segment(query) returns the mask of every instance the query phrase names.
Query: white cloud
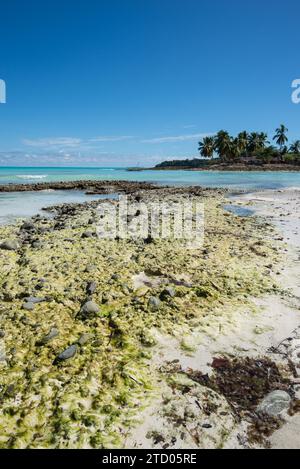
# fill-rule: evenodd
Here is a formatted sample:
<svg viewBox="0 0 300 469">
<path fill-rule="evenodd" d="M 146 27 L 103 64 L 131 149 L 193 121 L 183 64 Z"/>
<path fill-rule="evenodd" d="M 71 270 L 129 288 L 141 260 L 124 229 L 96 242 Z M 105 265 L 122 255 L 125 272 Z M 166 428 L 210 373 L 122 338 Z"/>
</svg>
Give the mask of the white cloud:
<svg viewBox="0 0 300 469">
<path fill-rule="evenodd" d="M 56 147 L 60 146 L 69 147 L 74 147 L 79 146 L 82 142 L 82 140 L 78 138 L 64 137 L 60 137 L 56 138 L 52 138 L 30 139 L 23 139 L 22 143 L 25 145 L 29 146 L 42 148 L 49 147 Z"/>
<path fill-rule="evenodd" d="M 166 136 L 149 139 L 142 140 L 142 143 L 149 143 L 153 144 L 166 143 L 178 142 L 182 142 L 199 139 L 210 135 L 214 135 L 211 133 L 199 133 L 195 134 L 184 135 L 174 136 Z"/>
<path fill-rule="evenodd" d="M 96 137 L 89 139 L 89 142 L 116 142 L 133 139 L 135 137 L 131 136 L 100 136 Z"/>
<path fill-rule="evenodd" d="M 158 144 L 169 143 L 184 142 L 196 140 L 212 134 L 213 133 L 195 133 L 193 134 L 187 134 L 171 136 L 162 136 L 151 138 L 146 138 L 142 140 L 138 140 L 137 137 L 131 136 L 130 135 L 98 136 L 85 139 L 70 137 L 61 137 L 47 138 L 29 139 L 27 138 L 22 140 L 23 145 L 47 150 L 63 150 L 69 148 L 76 148 L 85 151 L 100 149 L 98 144 L 127 141 L 131 140 L 135 143 L 150 144 Z"/>
<path fill-rule="evenodd" d="M 25 162 L 27 166 L 33 166 L 102 166 L 106 167 L 119 166 L 136 166 L 151 167 L 164 160 L 181 159 L 194 156 L 187 153 L 172 154 L 146 153 L 123 153 L 107 152 L 83 153 L 77 149 L 70 150 L 65 152 L 51 149 L 52 150 L 37 149 L 36 152 L 29 153 L 24 151 L 6 152 L 0 152 L 0 165 L 9 166 L 23 166 Z"/>
</svg>

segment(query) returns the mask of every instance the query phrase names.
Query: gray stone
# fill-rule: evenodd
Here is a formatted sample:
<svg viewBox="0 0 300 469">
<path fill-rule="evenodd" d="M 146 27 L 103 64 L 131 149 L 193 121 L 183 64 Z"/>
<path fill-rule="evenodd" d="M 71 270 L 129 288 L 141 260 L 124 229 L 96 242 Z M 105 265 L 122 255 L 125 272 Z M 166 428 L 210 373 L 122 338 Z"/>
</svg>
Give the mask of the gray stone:
<svg viewBox="0 0 300 469">
<path fill-rule="evenodd" d="M 82 306 L 81 311 L 81 315 L 86 318 L 91 317 L 92 317 L 98 313 L 99 313 L 100 309 L 98 305 L 94 302 L 92 301 L 88 301 Z"/>
<path fill-rule="evenodd" d="M 1 330 L 0 330 L 0 339 L 1 339 L 5 337 L 5 331 Z"/>
<path fill-rule="evenodd" d="M 161 302 L 160 301 L 157 297 L 150 297 L 149 302 L 149 306 L 152 311 L 157 311 L 160 307 Z"/>
<path fill-rule="evenodd" d="M 38 345 L 43 346 L 41 345 L 45 345 L 50 342 L 55 338 L 59 336 L 59 332 L 57 328 L 52 328 L 48 334 L 41 339 L 42 340 L 38 342 Z"/>
<path fill-rule="evenodd" d="M 87 284 L 87 288 L 86 290 L 89 295 L 93 295 L 95 292 L 97 288 L 97 283 L 94 281 L 92 281 Z"/>
<path fill-rule="evenodd" d="M 28 303 L 38 304 L 46 301 L 46 299 L 44 298 L 40 298 L 31 296 L 26 298 L 25 297 L 25 301 Z"/>
<path fill-rule="evenodd" d="M 76 344 L 72 345 L 62 352 L 57 358 L 57 360 L 62 361 L 64 361 L 73 358 L 76 354 L 78 350 L 78 346 L 79 345 Z"/>
<path fill-rule="evenodd" d="M 270 416 L 275 417 L 279 416 L 283 411 L 287 411 L 289 409 L 291 401 L 291 397 L 286 391 L 277 390 L 268 394 L 259 405 L 257 409 L 258 413 L 264 413 Z"/>
<path fill-rule="evenodd" d="M 32 244 L 32 248 L 39 249 L 43 247 L 45 245 L 40 241 L 34 241 Z"/>
<path fill-rule="evenodd" d="M 19 249 L 19 245 L 17 241 L 15 240 L 7 240 L 0 244 L 0 249 L 5 250 L 11 251 L 15 251 Z"/>
<path fill-rule="evenodd" d="M 26 231 L 30 231 L 35 230 L 35 226 L 34 223 L 33 223 L 29 221 L 26 222 L 25 221 L 21 227 L 22 230 Z"/>
<path fill-rule="evenodd" d="M 87 231 L 83 233 L 81 237 L 81 238 L 85 239 L 86 238 L 92 238 L 94 237 L 94 233 L 90 231 Z"/>
<path fill-rule="evenodd" d="M 93 335 L 88 333 L 84 333 L 86 334 L 82 334 L 78 341 L 78 343 L 81 347 L 82 346 L 86 344 L 92 340 L 93 339 Z"/>
<path fill-rule="evenodd" d="M 164 300 L 168 298 L 168 297 L 173 298 L 175 297 L 176 293 L 174 289 L 175 288 L 170 287 L 166 287 L 162 292 L 160 296 L 161 299 Z"/>
<path fill-rule="evenodd" d="M 26 302 L 28 303 L 24 303 L 22 308 L 25 310 L 29 311 L 33 311 L 35 307 L 34 303 L 30 302 Z"/>
</svg>

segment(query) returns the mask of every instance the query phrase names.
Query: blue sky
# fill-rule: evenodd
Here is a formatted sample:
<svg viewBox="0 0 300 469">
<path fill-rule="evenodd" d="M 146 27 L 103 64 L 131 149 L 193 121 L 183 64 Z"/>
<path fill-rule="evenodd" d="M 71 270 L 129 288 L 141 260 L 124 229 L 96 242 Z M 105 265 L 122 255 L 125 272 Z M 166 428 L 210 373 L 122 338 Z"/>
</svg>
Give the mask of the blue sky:
<svg viewBox="0 0 300 469">
<path fill-rule="evenodd" d="M 299 41 L 300 2 L 293 0 L 254 0 L 250 1 L 232 0 L 55 0 L 41 2 L 37 0 L 11 0 L 0 2 L 0 79 L 5 80 L 7 88 L 7 104 L 0 104 L 0 165 L 76 165 L 111 166 L 149 164 L 168 158 L 193 157 L 197 155 L 197 142 L 202 135 L 214 133 L 222 128 L 234 133 L 244 129 L 272 132 L 281 122 L 287 125 L 291 139 L 300 138 L 300 106 L 291 102 L 291 82 L 300 76 Z"/>
</svg>

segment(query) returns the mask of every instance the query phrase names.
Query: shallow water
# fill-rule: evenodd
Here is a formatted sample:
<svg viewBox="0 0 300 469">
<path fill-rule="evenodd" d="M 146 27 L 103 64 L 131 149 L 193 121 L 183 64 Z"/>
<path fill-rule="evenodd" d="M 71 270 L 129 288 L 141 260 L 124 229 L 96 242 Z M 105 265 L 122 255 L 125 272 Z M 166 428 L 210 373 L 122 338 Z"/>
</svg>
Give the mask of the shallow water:
<svg viewBox="0 0 300 469">
<path fill-rule="evenodd" d="M 28 192 L 4 193 L 0 193 L 0 225 L 11 223 L 20 218 L 28 218 L 40 213 L 47 214 L 47 212 L 41 210 L 45 207 L 65 203 L 82 203 L 94 200 L 116 197 L 116 195 L 87 195 L 81 191 L 72 190 L 70 191 L 50 191 Z"/>
<path fill-rule="evenodd" d="M 127 180 L 156 182 L 161 184 L 180 185 L 200 185 L 210 187 L 227 187 L 235 189 L 243 189 L 248 190 L 269 188 L 300 187 L 300 172 L 271 172 L 257 171 L 253 172 L 197 171 L 153 171 L 149 170 L 137 172 L 128 171 L 124 168 L 61 168 L 37 167 L 33 168 L 15 167 L 0 167 L 0 184 L 15 183 L 27 183 L 50 182 L 80 180 Z"/>
<path fill-rule="evenodd" d="M 247 191 L 262 189 L 277 189 L 289 187 L 295 187 L 300 188 L 300 172 L 267 172 L 259 171 L 255 172 L 193 171 L 153 171 L 149 170 L 129 172 L 124 168 L 88 168 L 20 167 L 0 167 L 0 185 L 12 183 L 32 183 L 83 180 L 125 180 L 155 182 L 159 184 L 178 185 L 200 185 L 204 187 L 221 187 L 230 188 L 234 191 L 241 189 Z M 78 191 L 57 191 L 50 193 L 40 191 L 32 193 L 0 193 L 0 224 L 13 221 L 17 218 L 29 217 L 39 213 L 43 207 L 62 203 L 81 202 L 103 197 L 101 196 L 88 196 Z"/>
<path fill-rule="evenodd" d="M 227 204 L 229 205 L 224 205 L 223 207 L 226 211 L 234 214 L 241 217 L 246 217 L 253 216 L 255 212 L 253 210 L 243 207 L 236 205 L 231 205 Z"/>
</svg>

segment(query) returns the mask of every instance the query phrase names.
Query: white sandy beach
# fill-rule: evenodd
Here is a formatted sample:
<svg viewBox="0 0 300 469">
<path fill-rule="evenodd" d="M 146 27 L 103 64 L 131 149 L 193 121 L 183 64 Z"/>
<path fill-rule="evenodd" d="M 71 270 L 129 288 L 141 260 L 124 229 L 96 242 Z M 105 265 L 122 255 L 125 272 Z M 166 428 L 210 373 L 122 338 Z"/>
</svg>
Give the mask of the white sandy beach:
<svg viewBox="0 0 300 469">
<path fill-rule="evenodd" d="M 211 373 L 210 365 L 214 357 L 218 355 L 249 357 L 267 356 L 276 362 L 281 362 L 282 358 L 269 351 L 282 343 L 286 348 L 288 359 L 293 361 L 299 375 L 295 379 L 296 398 L 300 397 L 300 318 L 300 189 L 294 189 L 257 192 L 235 197 L 233 203 L 254 209 L 256 214 L 277 227 L 282 235 L 282 241 L 287 244 L 284 249 L 286 258 L 285 264 L 276 276 L 283 288 L 289 291 L 291 295 L 269 296 L 255 301 L 259 308 L 259 314 L 248 311 L 235 312 L 235 325 L 230 329 L 223 330 L 213 339 L 204 335 L 188 339 L 196 347 L 192 354 L 184 352 L 180 346 L 181 337 L 174 339 L 158 334 L 156 337 L 161 346 L 154 360 L 153 367 L 159 367 L 165 362 L 176 361 L 184 369 L 197 369 L 204 373 Z M 164 440 L 172 439 L 174 431 L 169 419 L 162 415 L 161 410 L 165 388 L 161 392 L 151 407 L 144 411 L 143 422 L 126 442 L 126 447 L 148 447 L 151 442 L 149 435 L 163 430 Z M 248 447 L 244 424 L 235 427 L 227 416 L 222 421 L 214 420 L 213 428 L 203 435 L 203 440 L 197 444 L 187 437 L 183 447 L 192 447 L 215 448 L 215 433 L 221 431 L 225 425 L 229 429 L 226 441 L 221 447 L 226 448 L 243 448 Z M 271 448 L 300 449 L 300 414 L 291 417 L 286 414 L 284 417 L 286 422 L 281 429 L 274 432 L 270 439 Z M 174 406 L 178 406 L 178 414 L 187 403 L 174 397 Z M 159 448 L 159 444 L 151 447 Z"/>
</svg>

